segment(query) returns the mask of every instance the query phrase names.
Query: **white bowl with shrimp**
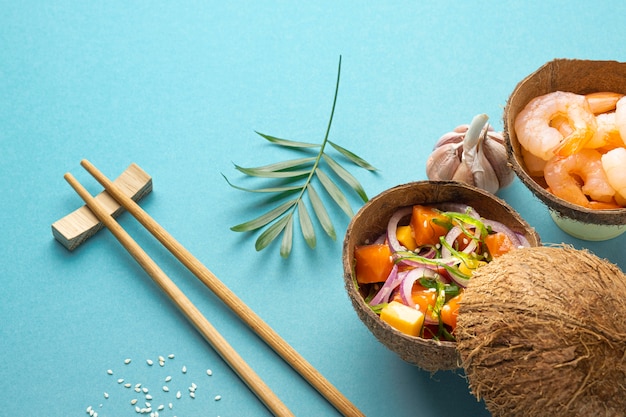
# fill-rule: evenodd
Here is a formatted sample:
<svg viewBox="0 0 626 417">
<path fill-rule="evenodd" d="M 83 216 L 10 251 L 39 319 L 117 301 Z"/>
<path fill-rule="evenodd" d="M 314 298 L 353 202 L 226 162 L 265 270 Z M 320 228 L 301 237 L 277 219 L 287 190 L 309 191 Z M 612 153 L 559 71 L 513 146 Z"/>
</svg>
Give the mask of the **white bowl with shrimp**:
<svg viewBox="0 0 626 417">
<path fill-rule="evenodd" d="M 540 246 L 540 238 L 534 229 L 512 208 L 503 200 L 479 188 L 458 182 L 450 181 L 420 181 L 397 186 L 387 190 L 369 200 L 352 219 L 348 227 L 343 244 L 343 263 L 344 285 L 354 308 L 359 318 L 380 342 L 407 362 L 429 371 L 456 369 L 460 366 L 460 357 L 457 351 L 455 342 L 451 341 L 429 339 L 402 333 L 383 321 L 365 300 L 368 289 L 357 285 L 355 267 L 355 249 L 359 246 L 375 242 L 382 236 L 390 236 L 389 241 L 393 240 L 397 226 L 404 224 L 409 220 L 401 214 L 414 205 L 428 205 L 447 210 L 452 206 L 459 207 L 458 211 L 471 206 L 473 215 L 490 220 L 491 227 L 502 229 L 515 237 L 521 246 Z"/>
<path fill-rule="evenodd" d="M 504 114 L 504 133 L 509 159 L 517 176 L 538 198 L 548 206 L 551 217 L 562 230 L 575 237 L 587 240 L 605 240 L 617 237 L 626 230 L 626 153 L 626 62 L 557 59 L 546 64 L 518 84 L 508 100 Z"/>
</svg>

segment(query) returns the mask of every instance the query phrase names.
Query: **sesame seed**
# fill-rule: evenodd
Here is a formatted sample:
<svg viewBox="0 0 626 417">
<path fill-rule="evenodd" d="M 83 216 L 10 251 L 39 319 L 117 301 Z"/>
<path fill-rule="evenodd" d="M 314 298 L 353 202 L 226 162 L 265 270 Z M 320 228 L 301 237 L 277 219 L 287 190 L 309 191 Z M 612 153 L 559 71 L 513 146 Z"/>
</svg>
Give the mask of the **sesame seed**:
<svg viewBox="0 0 626 417">
<path fill-rule="evenodd" d="M 145 405 L 147 408 L 151 408 L 151 403 L 147 401 L 146 400 Z"/>
<path fill-rule="evenodd" d="M 107 392 L 103 392 L 105 393 L 103 394 L 105 399 L 108 399 L 109 398 L 109 394 Z"/>
<path fill-rule="evenodd" d="M 176 398 L 179 399 L 180 399 L 182 395 L 180 391 L 179 390 L 176 394 Z"/>
<path fill-rule="evenodd" d="M 93 407 L 92 406 L 88 406 L 86 410 L 87 415 L 88 414 L 92 411 Z"/>
<path fill-rule="evenodd" d="M 215 396 L 214 400 L 217 401 L 221 400 L 221 395 L 216 395 L 218 396 Z"/>
<path fill-rule="evenodd" d="M 173 409 L 173 404 L 170 402 L 168 405 L 169 409 Z"/>
<path fill-rule="evenodd" d="M 191 393 L 189 394 L 191 398 L 195 398 L 195 392 L 191 391 L 193 392 L 189 392 Z"/>
<path fill-rule="evenodd" d="M 165 379 L 165 382 L 170 382 L 172 378 L 171 376 L 167 376 Z"/>
<path fill-rule="evenodd" d="M 151 400 L 153 399 L 152 395 L 148 394 L 146 394 L 145 399 L 147 400 Z"/>
<path fill-rule="evenodd" d="M 148 393 L 149 390 L 147 389 L 149 388 L 143 387 L 142 390 L 143 393 Z"/>
<path fill-rule="evenodd" d="M 206 372 L 208 376 L 212 376 L 212 374 L 213 374 L 211 369 L 207 369 L 207 370 Z"/>
<path fill-rule="evenodd" d="M 136 399 L 132 399 L 130 402 L 131 405 L 135 405 L 136 404 L 138 400 Z"/>
<path fill-rule="evenodd" d="M 163 404 L 162 404 L 158 406 L 157 410 L 161 411 L 162 410 L 165 408 Z"/>
<path fill-rule="evenodd" d="M 183 365 L 182 369 L 182 373 L 184 373 L 184 375 L 187 371 L 187 367 Z"/>
<path fill-rule="evenodd" d="M 125 359 L 124 362 L 125 364 L 129 364 L 131 363 L 131 359 L 129 358 Z"/>
<path fill-rule="evenodd" d="M 108 371 L 107 369 L 107 374 L 112 375 L 113 375 L 113 372 L 110 368 Z"/>
<path fill-rule="evenodd" d="M 138 393 L 141 392 L 141 388 L 139 387 L 135 387 L 134 390 L 136 390 L 134 391 Z"/>
<path fill-rule="evenodd" d="M 191 386 L 194 390 L 198 387 L 197 386 L 196 384 L 192 382 Z"/>
<path fill-rule="evenodd" d="M 140 407 L 139 406 L 135 406 L 135 409 L 136 413 L 140 413 L 141 411 Z"/>
<path fill-rule="evenodd" d="M 122 384 L 124 381 L 125 380 L 121 378 L 117 380 L 118 385 L 119 384 Z"/>
<path fill-rule="evenodd" d="M 164 362 L 165 360 L 166 359 L 162 356 L 158 356 L 159 363 L 160 362 Z"/>
<path fill-rule="evenodd" d="M 153 365 L 153 361 L 151 359 L 147 359 L 146 362 L 149 366 L 152 366 Z"/>
<path fill-rule="evenodd" d="M 163 386 L 162 388 L 164 392 L 169 392 L 169 387 L 167 386 Z"/>
<path fill-rule="evenodd" d="M 170 359 L 174 359 L 175 357 L 175 355 L 173 354 L 169 354 L 168 357 Z"/>
<path fill-rule="evenodd" d="M 131 386 L 131 384 L 129 383 L 125 383 L 124 386 L 126 388 L 130 388 Z"/>
</svg>

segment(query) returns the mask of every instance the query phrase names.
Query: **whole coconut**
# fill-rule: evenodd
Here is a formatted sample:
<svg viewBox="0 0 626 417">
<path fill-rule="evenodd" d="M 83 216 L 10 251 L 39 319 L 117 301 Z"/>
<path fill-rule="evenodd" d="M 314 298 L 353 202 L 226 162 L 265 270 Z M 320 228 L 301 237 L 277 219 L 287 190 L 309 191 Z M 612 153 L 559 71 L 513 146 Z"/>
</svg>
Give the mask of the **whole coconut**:
<svg viewBox="0 0 626 417">
<path fill-rule="evenodd" d="M 618 267 L 586 251 L 561 246 L 520 249 L 509 253 L 478 269 L 466 291 L 459 311 L 457 331 L 458 348 L 474 395 L 483 400 L 494 417 L 543 416 L 562 417 L 585 416 L 624 416 L 626 412 L 626 277 Z"/>
</svg>

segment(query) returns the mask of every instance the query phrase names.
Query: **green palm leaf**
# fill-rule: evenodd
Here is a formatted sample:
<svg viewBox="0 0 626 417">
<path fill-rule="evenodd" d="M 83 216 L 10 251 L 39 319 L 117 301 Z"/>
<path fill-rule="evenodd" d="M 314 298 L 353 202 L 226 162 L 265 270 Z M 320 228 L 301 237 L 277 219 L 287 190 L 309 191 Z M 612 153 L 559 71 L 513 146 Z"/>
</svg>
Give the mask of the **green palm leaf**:
<svg viewBox="0 0 626 417">
<path fill-rule="evenodd" d="M 300 148 L 316 148 L 321 146 L 320 144 L 316 144 L 304 142 L 295 141 L 284 139 L 279 138 L 261 133 L 257 131 L 256 133 L 261 136 L 267 140 L 271 142 L 285 147 Z"/>
<path fill-rule="evenodd" d="M 282 234 L 280 246 L 280 255 L 286 258 L 291 254 L 293 246 L 294 215 L 296 211 L 303 239 L 309 247 L 315 248 L 316 242 L 315 226 L 305 204 L 304 197 L 308 196 L 314 214 L 323 230 L 331 239 L 336 240 L 336 232 L 324 201 L 311 182 L 316 178 L 325 190 L 332 201 L 337 204 L 348 217 L 353 217 L 353 211 L 349 201 L 343 190 L 323 169 L 328 169 L 333 176 L 341 180 L 340 184 L 356 192 L 363 202 L 367 201 L 368 197 L 358 180 L 343 166 L 326 152 L 333 149 L 354 165 L 372 171 L 376 170 L 373 166 L 352 152 L 332 142 L 328 138 L 333 119 L 337 99 L 341 69 L 341 56 L 340 58 L 332 109 L 323 141 L 319 144 L 284 139 L 258 132 L 256 133 L 272 144 L 298 152 L 307 156 L 256 167 L 245 167 L 235 164 L 235 169 L 246 176 L 266 179 L 270 187 L 246 188 L 233 184 L 223 175 L 229 185 L 238 190 L 255 193 L 268 193 L 274 195 L 270 202 L 279 204 L 267 212 L 253 219 L 231 227 L 231 231 L 248 232 L 263 229 L 254 244 L 257 251 L 263 250 L 273 242 Z M 296 194 L 296 198 L 286 199 L 292 194 Z"/>
<path fill-rule="evenodd" d="M 315 173 L 323 186 L 331 197 L 337 204 L 346 214 L 348 217 L 352 217 L 354 214 L 350 205 L 347 199 L 343 193 L 339 188 L 328 176 L 328 175 L 321 170 L 317 170 Z"/>
<path fill-rule="evenodd" d="M 348 150 L 329 140 L 330 145 L 344 156 L 357 165 L 361 167 L 370 171 L 376 171 L 377 169 L 359 156 Z"/>
<path fill-rule="evenodd" d="M 293 240 L 293 216 L 289 215 L 284 229 L 282 241 L 281 240 L 280 254 L 283 258 L 287 258 L 291 252 Z"/>
<path fill-rule="evenodd" d="M 256 240 L 255 247 L 258 252 L 266 247 L 280 234 L 287 224 L 293 218 L 289 215 L 279 219 L 264 231 Z"/>
<path fill-rule="evenodd" d="M 286 202 L 266 213 L 252 220 L 239 224 L 235 226 L 231 227 L 231 230 L 239 232 L 245 232 L 255 230 L 260 228 L 270 223 L 280 216 L 284 213 L 296 203 L 295 199 Z"/>
<path fill-rule="evenodd" d="M 359 195 L 364 202 L 368 202 L 368 197 L 365 191 L 359 181 L 348 171 L 327 154 L 324 154 L 323 157 L 331 169 L 344 181 Z"/>
<path fill-rule="evenodd" d="M 300 223 L 300 227 L 304 238 L 307 244 L 311 248 L 315 248 L 316 244 L 316 237 L 314 227 L 305 204 L 301 203 L 303 204 L 298 204 L 298 215 Z"/>
<path fill-rule="evenodd" d="M 315 189 L 312 184 L 308 184 L 307 189 L 308 195 L 315 214 L 322 227 L 326 233 L 332 240 L 336 240 L 336 233 L 330 217 L 325 207 L 323 202 Z"/>
</svg>

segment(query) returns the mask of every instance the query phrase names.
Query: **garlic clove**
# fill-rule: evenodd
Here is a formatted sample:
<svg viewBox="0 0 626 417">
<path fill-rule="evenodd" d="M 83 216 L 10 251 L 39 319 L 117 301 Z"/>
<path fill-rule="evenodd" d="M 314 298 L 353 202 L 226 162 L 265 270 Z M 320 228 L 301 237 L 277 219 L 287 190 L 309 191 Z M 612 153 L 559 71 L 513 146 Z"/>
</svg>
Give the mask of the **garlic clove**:
<svg viewBox="0 0 626 417">
<path fill-rule="evenodd" d="M 489 133 L 482 142 L 482 150 L 490 165 L 494 170 L 499 182 L 499 188 L 503 188 L 509 185 L 513 182 L 515 175 L 508 161 L 506 149 L 504 143 L 499 142 L 497 139 L 493 139 Z"/>
<path fill-rule="evenodd" d="M 461 162 L 461 154 L 460 154 L 462 143 L 449 143 L 447 144 L 436 148 L 429 157 L 426 164 L 426 170 L 428 178 L 432 180 L 448 180 L 453 176 Z"/>
<path fill-rule="evenodd" d="M 471 167 L 475 185 L 487 191 L 495 194 L 499 190 L 500 186 L 499 180 L 497 175 L 491 164 L 490 164 L 483 151 L 483 147 L 479 147 L 474 163 Z"/>
<path fill-rule="evenodd" d="M 475 185 L 474 178 L 472 171 L 469 165 L 465 163 L 461 163 L 458 167 L 454 174 L 450 179 L 454 181 L 459 181 L 471 185 Z"/>
</svg>

